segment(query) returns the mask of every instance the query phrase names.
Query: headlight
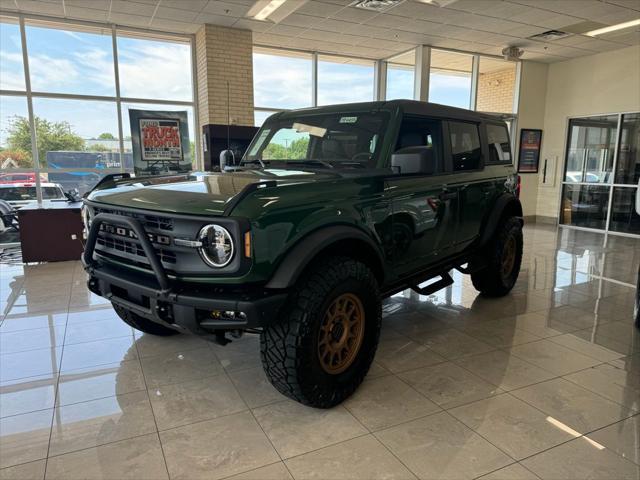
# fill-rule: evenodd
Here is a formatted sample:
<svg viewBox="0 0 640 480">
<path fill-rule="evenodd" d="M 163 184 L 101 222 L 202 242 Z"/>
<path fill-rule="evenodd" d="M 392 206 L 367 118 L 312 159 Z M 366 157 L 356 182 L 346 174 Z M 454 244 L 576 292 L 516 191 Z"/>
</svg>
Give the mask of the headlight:
<svg viewBox="0 0 640 480">
<path fill-rule="evenodd" d="M 85 236 L 88 236 L 91 224 L 90 212 L 88 207 L 84 204 L 81 209 L 81 214 L 84 226 L 84 230 Z"/>
<path fill-rule="evenodd" d="M 213 224 L 204 226 L 198 234 L 198 240 L 203 244 L 199 249 L 200 255 L 207 264 L 213 267 L 220 268 L 225 266 L 232 260 L 234 253 L 234 247 L 232 238 L 230 234 L 226 229 L 218 225 Z"/>
</svg>

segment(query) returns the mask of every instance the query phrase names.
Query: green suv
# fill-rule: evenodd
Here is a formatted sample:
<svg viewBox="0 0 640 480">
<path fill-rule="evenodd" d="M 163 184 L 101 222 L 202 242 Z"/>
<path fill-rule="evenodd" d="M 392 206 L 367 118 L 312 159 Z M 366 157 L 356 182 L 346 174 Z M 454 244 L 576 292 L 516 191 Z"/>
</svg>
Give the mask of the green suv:
<svg viewBox="0 0 640 480">
<path fill-rule="evenodd" d="M 401 100 L 320 107 L 273 114 L 260 128 L 240 163 L 221 172 L 142 178 L 106 179 L 86 197 L 84 215 L 89 234 L 83 258 L 91 291 L 110 300 L 119 316 L 132 327 L 150 334 L 164 336 L 187 332 L 225 343 L 245 332 L 260 333 L 261 357 L 267 377 L 281 393 L 307 405 L 324 408 L 338 404 L 354 392 L 367 373 L 376 352 L 381 326 L 381 300 L 409 287 L 425 296 L 450 285 L 452 268 L 471 275 L 474 287 L 485 296 L 503 296 L 512 289 L 519 273 L 523 248 L 519 178 L 514 171 L 507 126 L 496 117 L 439 105 Z"/>
</svg>

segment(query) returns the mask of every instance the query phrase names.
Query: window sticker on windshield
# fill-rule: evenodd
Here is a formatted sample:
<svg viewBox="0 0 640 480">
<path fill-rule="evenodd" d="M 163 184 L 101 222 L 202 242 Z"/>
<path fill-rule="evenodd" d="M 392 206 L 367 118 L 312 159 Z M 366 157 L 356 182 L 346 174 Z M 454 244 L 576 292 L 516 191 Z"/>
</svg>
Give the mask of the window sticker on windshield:
<svg viewBox="0 0 640 480">
<path fill-rule="evenodd" d="M 358 118 L 357 116 L 349 116 L 347 117 L 341 117 L 339 121 L 339 123 L 344 124 L 352 124 L 357 122 Z"/>
<path fill-rule="evenodd" d="M 270 132 L 270 129 L 264 129 L 260 134 L 258 138 L 254 143 L 252 148 L 251 149 L 248 154 L 249 156 L 253 156 L 257 154 L 258 151 L 268 136 Z"/>
</svg>

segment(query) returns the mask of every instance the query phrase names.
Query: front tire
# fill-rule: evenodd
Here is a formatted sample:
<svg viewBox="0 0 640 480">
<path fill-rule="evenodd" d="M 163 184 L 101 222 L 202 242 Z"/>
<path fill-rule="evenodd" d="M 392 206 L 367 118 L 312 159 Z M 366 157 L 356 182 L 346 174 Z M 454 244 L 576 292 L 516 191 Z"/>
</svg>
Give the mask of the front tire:
<svg viewBox="0 0 640 480">
<path fill-rule="evenodd" d="M 145 333 L 157 336 L 172 336 L 180 333 L 178 331 L 168 328 L 144 318 L 116 304 L 112 303 L 113 308 L 119 317 L 127 324 L 135 329 Z"/>
<path fill-rule="evenodd" d="M 515 217 L 506 217 L 499 226 L 485 249 L 483 257 L 489 263 L 483 268 L 476 271 L 472 270 L 471 277 L 473 285 L 481 294 L 491 297 L 500 297 L 509 293 L 515 284 L 518 277 L 521 265 L 523 252 L 523 238 L 521 221 Z"/>
<path fill-rule="evenodd" d="M 373 360 L 379 339 L 381 323 L 381 303 L 376 278 L 365 264 L 346 257 L 334 257 L 315 264 L 299 282 L 290 296 L 282 312 L 282 317 L 278 323 L 264 329 L 261 335 L 261 358 L 266 375 L 275 388 L 287 397 L 309 406 L 320 408 L 330 408 L 340 403 L 351 395 L 364 379 Z"/>
</svg>

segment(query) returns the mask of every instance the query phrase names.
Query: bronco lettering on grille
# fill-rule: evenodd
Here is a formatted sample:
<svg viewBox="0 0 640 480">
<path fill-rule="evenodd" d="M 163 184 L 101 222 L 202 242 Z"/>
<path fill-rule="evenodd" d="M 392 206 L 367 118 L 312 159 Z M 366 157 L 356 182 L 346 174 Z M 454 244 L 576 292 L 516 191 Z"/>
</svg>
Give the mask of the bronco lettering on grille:
<svg viewBox="0 0 640 480">
<path fill-rule="evenodd" d="M 138 238 L 134 231 L 131 229 L 126 227 L 116 226 L 110 224 L 102 223 L 100 226 L 100 231 L 101 231 L 114 235 L 136 239 Z M 169 236 L 156 234 L 152 233 L 147 233 L 149 240 L 153 243 L 164 245 L 171 245 L 171 240 Z"/>
</svg>

